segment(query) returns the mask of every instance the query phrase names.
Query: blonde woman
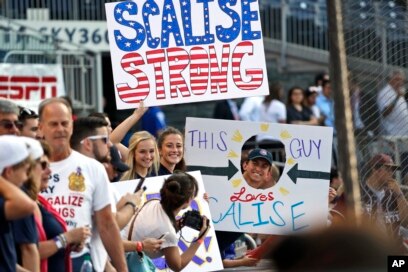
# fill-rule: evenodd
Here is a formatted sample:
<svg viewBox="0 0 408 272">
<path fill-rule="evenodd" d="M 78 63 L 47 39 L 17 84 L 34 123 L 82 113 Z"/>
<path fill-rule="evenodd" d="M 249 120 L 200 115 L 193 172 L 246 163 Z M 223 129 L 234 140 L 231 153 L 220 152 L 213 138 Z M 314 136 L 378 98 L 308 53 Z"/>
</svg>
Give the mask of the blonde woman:
<svg viewBox="0 0 408 272">
<path fill-rule="evenodd" d="M 121 180 L 127 180 L 143 178 L 153 176 L 157 176 L 160 164 L 160 159 L 157 144 L 155 139 L 153 135 L 146 131 L 140 131 L 133 134 L 129 141 L 129 146 L 128 157 L 126 162 L 130 169 L 126 172 L 124 174 Z"/>
</svg>

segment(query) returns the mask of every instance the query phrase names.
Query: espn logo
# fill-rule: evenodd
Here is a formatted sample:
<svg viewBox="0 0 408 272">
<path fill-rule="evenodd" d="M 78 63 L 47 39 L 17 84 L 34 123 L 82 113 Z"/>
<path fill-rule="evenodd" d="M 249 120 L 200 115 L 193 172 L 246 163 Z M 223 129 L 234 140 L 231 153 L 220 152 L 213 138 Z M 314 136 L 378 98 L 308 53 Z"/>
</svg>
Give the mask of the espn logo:
<svg viewBox="0 0 408 272">
<path fill-rule="evenodd" d="M 32 98 L 43 99 L 57 96 L 57 77 L 53 76 L 0 76 L 0 97 L 12 99 L 19 99 L 29 100 Z"/>
<path fill-rule="evenodd" d="M 408 256 L 388 256 L 388 263 L 387 268 L 388 266 L 388 271 L 408 271 Z"/>
</svg>

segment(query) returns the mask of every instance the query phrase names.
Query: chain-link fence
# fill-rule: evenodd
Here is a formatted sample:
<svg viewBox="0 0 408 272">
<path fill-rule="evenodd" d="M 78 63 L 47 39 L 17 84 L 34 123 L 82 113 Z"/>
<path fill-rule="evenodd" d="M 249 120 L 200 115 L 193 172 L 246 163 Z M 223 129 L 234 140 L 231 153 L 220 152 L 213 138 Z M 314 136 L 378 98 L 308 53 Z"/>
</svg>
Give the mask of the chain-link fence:
<svg viewBox="0 0 408 272">
<path fill-rule="evenodd" d="M 363 210 L 376 222 L 382 222 L 391 233 L 404 240 L 408 239 L 406 224 L 408 220 L 408 204 L 406 200 L 408 185 L 408 111 L 407 105 L 408 95 L 405 91 L 408 65 L 408 17 L 406 1 L 377 0 L 345 0 L 343 4 L 344 35 L 346 48 L 351 103 L 357 148 L 356 152 L 360 177 Z"/>
</svg>

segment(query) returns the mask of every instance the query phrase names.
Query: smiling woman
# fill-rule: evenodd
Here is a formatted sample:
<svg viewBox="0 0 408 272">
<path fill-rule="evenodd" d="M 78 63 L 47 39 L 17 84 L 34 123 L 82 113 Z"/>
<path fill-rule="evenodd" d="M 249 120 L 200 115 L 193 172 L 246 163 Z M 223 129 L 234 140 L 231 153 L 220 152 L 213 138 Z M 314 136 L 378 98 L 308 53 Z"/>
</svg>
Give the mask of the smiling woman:
<svg viewBox="0 0 408 272">
<path fill-rule="evenodd" d="M 186 169 L 184 158 L 184 138 L 182 133 L 177 129 L 173 127 L 169 127 L 163 131 L 158 140 L 158 145 L 160 156 L 160 164 L 159 175 L 164 175 L 173 174 L 174 170 L 178 170 L 185 171 Z"/>
<path fill-rule="evenodd" d="M 121 180 L 128 180 L 148 177 L 151 176 L 157 176 L 159 168 L 159 154 L 157 146 L 155 139 L 153 135 L 146 131 L 140 131 L 133 134 L 129 141 L 129 149 L 127 161 L 127 165 L 131 168 L 126 172 L 125 172 Z"/>
</svg>

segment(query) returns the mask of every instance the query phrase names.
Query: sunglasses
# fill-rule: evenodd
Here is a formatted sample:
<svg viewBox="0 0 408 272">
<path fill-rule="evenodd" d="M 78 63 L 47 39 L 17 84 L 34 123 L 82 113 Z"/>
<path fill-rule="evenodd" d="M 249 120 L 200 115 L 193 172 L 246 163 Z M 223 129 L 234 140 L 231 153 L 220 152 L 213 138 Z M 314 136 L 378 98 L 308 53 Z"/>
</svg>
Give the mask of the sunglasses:
<svg viewBox="0 0 408 272">
<path fill-rule="evenodd" d="M 47 169 L 48 168 L 50 168 L 50 166 L 49 162 L 45 161 L 37 161 L 41 166 L 41 167 L 43 171 Z"/>
<path fill-rule="evenodd" d="M 96 140 L 101 139 L 105 145 L 106 144 L 107 144 L 109 139 L 107 135 L 92 135 L 94 136 L 89 136 L 79 142 L 81 143 L 82 145 L 86 138 L 87 139 L 92 140 Z"/>
<path fill-rule="evenodd" d="M 13 128 L 14 127 L 19 128 L 17 129 L 22 129 L 23 125 L 22 122 L 18 121 L 2 120 L 0 122 L 0 126 L 4 128 L 9 130 Z"/>
<path fill-rule="evenodd" d="M 31 109 L 22 107 L 23 108 L 20 108 L 19 116 L 20 118 L 23 117 L 35 117 L 35 118 L 39 116 L 32 110 Z"/>
</svg>

